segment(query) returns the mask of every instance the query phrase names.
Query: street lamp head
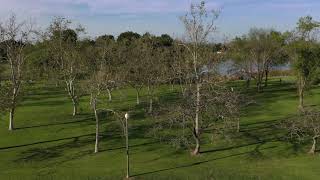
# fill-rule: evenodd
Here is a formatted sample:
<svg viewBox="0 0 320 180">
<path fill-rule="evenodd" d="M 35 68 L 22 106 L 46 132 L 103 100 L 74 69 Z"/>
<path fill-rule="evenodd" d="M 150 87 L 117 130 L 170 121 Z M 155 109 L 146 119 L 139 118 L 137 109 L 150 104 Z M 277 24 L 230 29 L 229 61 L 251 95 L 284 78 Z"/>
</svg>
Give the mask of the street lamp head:
<svg viewBox="0 0 320 180">
<path fill-rule="evenodd" d="M 128 111 L 125 115 L 125 118 L 128 119 L 129 119 L 129 115 Z"/>
</svg>

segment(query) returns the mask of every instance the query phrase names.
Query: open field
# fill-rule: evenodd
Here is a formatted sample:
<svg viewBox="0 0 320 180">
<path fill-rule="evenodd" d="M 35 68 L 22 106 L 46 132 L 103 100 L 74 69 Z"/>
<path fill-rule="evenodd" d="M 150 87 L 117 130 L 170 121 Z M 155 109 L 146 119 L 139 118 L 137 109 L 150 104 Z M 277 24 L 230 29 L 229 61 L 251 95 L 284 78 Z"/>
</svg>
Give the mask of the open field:
<svg viewBox="0 0 320 180">
<path fill-rule="evenodd" d="M 320 178 L 319 163 L 320 155 L 311 156 L 306 154 L 309 144 L 305 146 L 291 143 L 282 139 L 283 133 L 275 125 L 281 120 L 294 115 L 297 111 L 298 99 L 295 85 L 288 79 L 280 85 L 278 80 L 274 79 L 263 93 L 257 93 L 252 89 L 250 96 L 256 103 L 242 110 L 241 121 L 241 132 L 234 135 L 231 141 L 204 139 L 205 144 L 199 157 L 190 157 L 189 150 L 177 149 L 167 144 L 160 143 L 150 135 L 149 131 L 152 127 L 153 121 L 145 112 L 144 102 L 139 107 L 135 103 L 135 94 L 133 89 L 125 89 L 121 91 L 127 97 L 123 98 L 118 91 L 114 91 L 114 99 L 110 104 L 105 97 L 100 105 L 111 107 L 118 110 L 129 110 L 135 113 L 130 122 L 131 170 L 134 179 L 266 179 L 305 179 L 315 180 Z M 118 122 L 107 114 L 101 115 L 101 152 L 94 155 L 95 125 L 94 115 L 89 108 L 89 97 L 80 98 L 81 112 L 74 119 L 71 115 L 72 106 L 63 89 L 40 84 L 28 88 L 23 100 L 16 113 L 16 131 L 8 131 L 7 116 L 1 118 L 0 125 L 0 179 L 6 180 L 15 179 L 93 179 L 123 179 L 125 172 L 125 156 L 124 139 L 121 135 L 121 129 Z M 306 105 L 311 106 L 318 105 L 320 100 L 320 88 L 313 88 L 306 97 Z M 168 87 L 162 87 L 157 90 L 158 101 L 163 100 L 167 101 L 175 97 L 175 92 Z M 243 83 L 234 83 L 230 85 L 238 87 Z M 143 102 L 148 101 L 143 96 Z"/>
</svg>

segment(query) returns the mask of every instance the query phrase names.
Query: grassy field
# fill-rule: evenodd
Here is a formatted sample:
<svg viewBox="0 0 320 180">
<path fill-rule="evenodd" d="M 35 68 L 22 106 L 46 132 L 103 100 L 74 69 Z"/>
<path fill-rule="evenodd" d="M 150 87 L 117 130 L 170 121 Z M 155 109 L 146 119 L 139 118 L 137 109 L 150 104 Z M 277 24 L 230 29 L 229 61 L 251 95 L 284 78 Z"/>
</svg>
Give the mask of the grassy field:
<svg viewBox="0 0 320 180">
<path fill-rule="evenodd" d="M 278 121 L 296 114 L 298 100 L 295 87 L 288 78 L 281 86 L 278 80 L 273 80 L 268 88 L 262 93 L 256 93 L 253 89 L 249 91 L 256 104 L 243 109 L 241 119 L 241 130 L 232 141 L 222 140 L 212 142 L 208 139 L 203 139 L 206 143 L 202 149 L 202 154 L 198 157 L 191 157 L 188 150 L 177 149 L 169 145 L 163 144 L 148 136 L 148 129 L 152 127 L 152 120 L 144 113 L 143 106 L 135 106 L 135 92 L 131 89 L 121 90 L 127 97 L 120 96 L 119 92 L 114 92 L 114 99 L 112 103 L 108 103 L 106 97 L 101 105 L 120 110 L 130 110 L 136 112 L 130 123 L 130 136 L 132 171 L 133 179 L 225 179 L 291 179 L 315 180 L 320 179 L 320 155 L 312 156 L 305 154 L 310 145 L 301 146 L 281 139 L 283 133 L 274 127 Z M 76 118 L 71 117 L 72 107 L 71 103 L 63 89 L 44 85 L 29 87 L 21 104 L 18 108 L 15 123 L 17 129 L 12 132 L 7 131 L 8 123 L 7 117 L 1 117 L 0 126 L 0 180 L 21 179 L 25 180 L 32 179 L 57 179 L 61 180 L 66 179 L 123 179 L 125 172 L 125 156 L 124 139 L 121 135 L 121 130 L 117 121 L 107 115 L 102 120 L 100 153 L 94 154 L 94 142 L 95 122 L 94 117 L 89 108 L 89 97 L 82 97 L 80 114 Z M 320 105 L 320 88 L 313 88 L 308 94 L 306 100 L 307 105 L 311 106 Z M 158 89 L 158 97 L 165 99 L 173 97 L 174 93 L 168 88 L 163 87 Z M 238 83 L 231 84 L 238 87 L 243 86 Z M 143 102 L 147 101 L 146 97 L 142 97 Z"/>
</svg>

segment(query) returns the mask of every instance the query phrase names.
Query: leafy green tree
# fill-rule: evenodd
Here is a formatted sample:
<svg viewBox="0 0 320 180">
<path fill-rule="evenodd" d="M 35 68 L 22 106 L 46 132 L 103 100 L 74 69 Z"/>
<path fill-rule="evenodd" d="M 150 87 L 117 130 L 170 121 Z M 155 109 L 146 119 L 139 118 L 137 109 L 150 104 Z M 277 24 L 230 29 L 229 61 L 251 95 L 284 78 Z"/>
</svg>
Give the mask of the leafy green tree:
<svg viewBox="0 0 320 180">
<path fill-rule="evenodd" d="M 121 33 L 121 34 L 118 36 L 117 41 L 121 42 L 122 41 L 130 42 L 134 40 L 138 39 L 142 36 L 139 34 L 134 32 L 128 31 L 126 32 Z"/>
<path fill-rule="evenodd" d="M 262 91 L 263 80 L 265 80 L 265 86 L 267 86 L 269 73 L 273 66 L 284 64 L 288 58 L 287 57 L 285 49 L 285 40 L 280 32 L 264 29 L 259 29 L 255 28 L 250 30 L 249 34 L 240 38 L 240 37 L 235 38 L 230 44 L 229 55 L 231 58 L 235 60 L 235 69 L 239 73 L 243 75 L 247 81 L 247 87 L 249 86 L 251 78 L 254 77 L 257 82 L 257 88 L 258 92 Z"/>
<path fill-rule="evenodd" d="M 309 16 L 300 18 L 297 24 L 296 32 L 293 33 L 291 37 L 289 35 L 288 42 L 289 40 L 288 48 L 294 69 L 296 73 L 297 79 L 298 90 L 299 100 L 299 109 L 304 111 L 304 97 L 305 91 L 311 84 L 311 83 L 317 75 L 319 71 L 320 65 L 319 60 L 320 62 L 319 45 L 316 41 L 317 30 L 320 26 L 319 22 L 313 20 L 313 18 Z"/>
<path fill-rule="evenodd" d="M 293 67 L 296 73 L 297 79 L 298 90 L 299 100 L 299 109 L 302 110 L 304 109 L 304 100 L 305 92 L 306 88 L 310 87 L 311 84 L 313 80 L 317 77 L 319 68 L 320 68 L 319 64 L 320 56 L 320 48 L 318 44 L 305 41 L 301 40 L 294 42 L 290 45 L 294 52 L 292 53 L 291 57 L 293 60 Z"/>
<path fill-rule="evenodd" d="M 166 34 L 162 34 L 161 36 L 157 37 L 157 39 L 159 46 L 169 47 L 173 45 L 173 41 L 174 41 L 172 37 L 170 35 Z"/>
<path fill-rule="evenodd" d="M 246 88 L 249 88 L 251 80 L 254 76 L 254 64 L 250 56 L 250 48 L 248 38 L 244 36 L 245 37 L 238 37 L 234 38 L 230 44 L 229 42 L 228 52 L 227 56 L 231 58 L 232 59 L 234 63 L 233 68 L 231 71 L 232 73 L 237 74 L 243 78 L 246 82 Z"/>
</svg>

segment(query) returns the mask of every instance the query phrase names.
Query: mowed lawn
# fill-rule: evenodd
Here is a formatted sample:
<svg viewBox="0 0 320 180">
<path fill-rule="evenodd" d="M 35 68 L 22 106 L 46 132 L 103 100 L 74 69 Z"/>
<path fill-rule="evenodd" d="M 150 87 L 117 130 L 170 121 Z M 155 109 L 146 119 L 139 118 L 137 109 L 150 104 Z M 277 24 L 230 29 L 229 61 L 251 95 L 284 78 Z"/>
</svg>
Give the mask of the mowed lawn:
<svg viewBox="0 0 320 180">
<path fill-rule="evenodd" d="M 242 110 L 241 123 L 241 133 L 234 133 L 230 139 L 218 139 L 204 138 L 203 142 L 202 153 L 198 158 L 190 156 L 189 150 L 177 149 L 172 146 L 162 143 L 150 135 L 150 130 L 153 126 L 153 120 L 145 112 L 144 108 L 147 108 L 147 96 L 142 96 L 142 105 L 136 106 L 135 101 L 135 93 L 133 89 L 124 89 L 114 92 L 114 98 L 111 103 L 105 98 L 100 101 L 99 107 L 134 112 L 130 120 L 131 172 L 134 179 L 233 179 L 291 179 L 316 180 L 320 179 L 320 155 L 311 156 L 306 154 L 311 145 L 301 145 L 290 142 L 282 138 L 284 133 L 276 127 L 280 120 L 296 115 L 298 99 L 295 86 L 292 80 L 285 79 L 280 86 L 279 79 L 274 79 L 263 93 L 257 93 L 251 88 L 249 100 L 254 100 L 254 103 Z M 95 119 L 89 108 L 89 96 L 81 97 L 80 115 L 71 117 L 72 105 L 63 88 L 59 88 L 52 85 L 41 84 L 28 87 L 21 104 L 17 109 L 15 125 L 17 129 L 12 132 L 8 132 L 8 116 L 1 116 L 0 127 L 0 180 L 20 179 L 24 180 L 33 179 L 43 180 L 48 179 L 80 179 L 124 179 L 126 163 L 124 143 L 119 122 L 109 114 L 101 113 L 101 139 L 100 150 L 99 154 L 94 154 Z M 320 88 L 315 87 L 306 95 L 306 105 L 318 107 L 320 103 Z M 162 87 L 158 89 L 158 101 L 164 101 L 174 99 L 176 93 L 168 87 Z M 239 90 L 244 82 L 234 82 L 229 84 Z"/>
</svg>

